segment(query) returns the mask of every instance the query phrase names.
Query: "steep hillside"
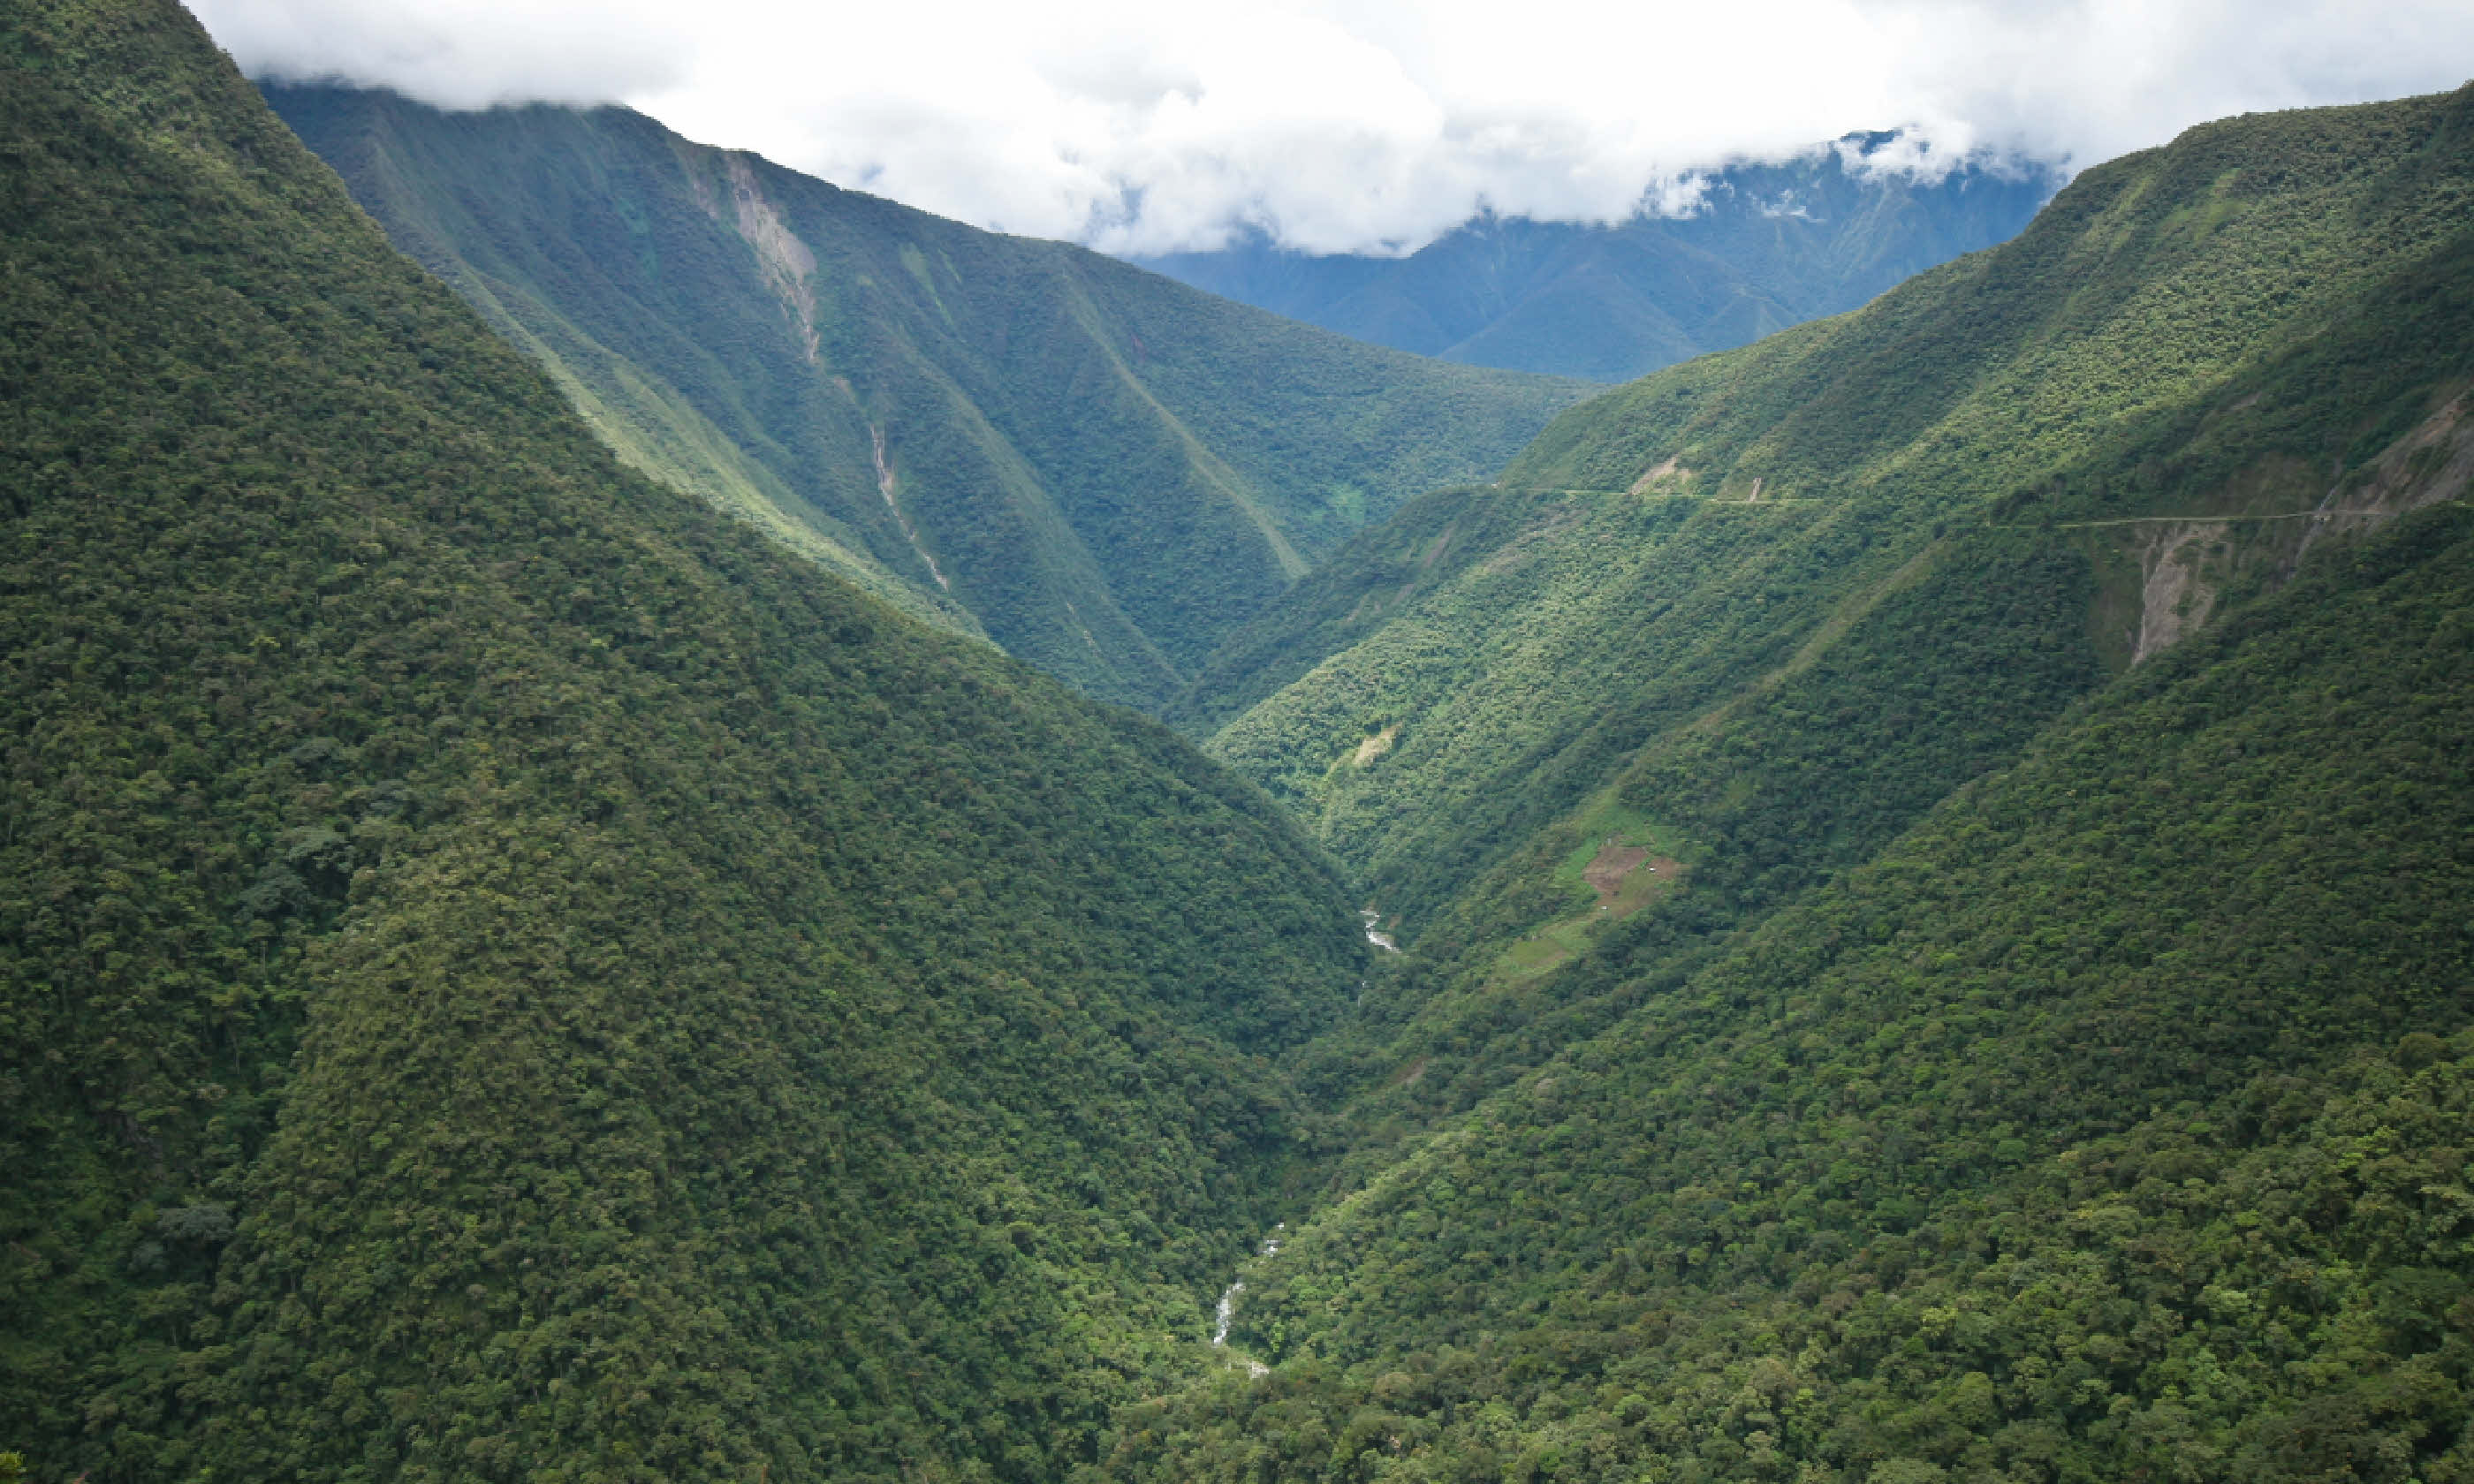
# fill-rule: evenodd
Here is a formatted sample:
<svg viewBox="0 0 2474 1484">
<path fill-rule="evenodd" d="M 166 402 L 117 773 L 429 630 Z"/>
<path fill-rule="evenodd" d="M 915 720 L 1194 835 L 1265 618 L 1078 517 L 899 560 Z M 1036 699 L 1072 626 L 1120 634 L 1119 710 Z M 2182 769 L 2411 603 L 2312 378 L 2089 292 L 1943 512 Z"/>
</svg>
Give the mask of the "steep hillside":
<svg viewBox="0 0 2474 1484">
<path fill-rule="evenodd" d="M 387 241 L 170 0 L 9 0 L 0 16 L 0 1443 L 41 1479 L 1055 1479 L 1094 1457 L 1109 1408 L 1190 1374 L 1205 1352 L 1210 1294 L 1265 1220 L 1300 1115 L 1267 1059 L 1334 1020 L 1365 969 L 1330 869 L 1263 801 L 1161 729 L 1079 697 L 989 648 L 916 625 L 750 528 L 620 467 L 546 376 Z"/>
<path fill-rule="evenodd" d="M 1780 685 L 1821 683 L 1814 663 L 1891 617 L 1884 601 L 1920 585 L 1966 587 L 1973 565 L 2068 555 L 2084 569 L 2085 594 L 2026 622 L 2020 643 L 2071 646 L 2115 669 L 2198 625 L 2219 595 L 2275 578 L 2304 547 L 2462 487 L 2468 333 L 2466 98 L 2234 120 L 2084 174 L 2017 242 L 1924 275 L 1863 310 L 1646 378 L 1567 413 L 1491 488 L 1433 494 L 1358 540 L 1225 648 L 1175 715 L 1202 731 L 1243 700 L 1266 698 L 1218 728 L 1209 748 L 1294 803 L 1416 936 L 1454 898 L 1633 765 L 1764 718 Z M 1998 630 L 1974 646 L 1938 645 L 1900 662 L 1974 669 Z"/>
<path fill-rule="evenodd" d="M 1325 1189 L 1246 1271 L 1228 1343 L 1256 1365 L 1120 1414 L 1108 1471 L 1121 1479 L 2034 1481 L 2474 1479 L 2474 1278 L 2462 1169 L 2474 1137 L 2474 816 L 2466 750 L 2474 710 L 2474 87 L 2442 98 L 2223 122 L 2080 177 L 2017 243 L 1932 273 L 1854 315 L 1647 378 L 1561 419 L 1493 489 L 1441 492 L 1358 541 L 1223 655 L 1217 676 L 1253 705 L 1212 742 L 1322 822 L 1408 946 L 1299 1064 L 1352 1142 Z"/>
<path fill-rule="evenodd" d="M 2474 517 L 2461 507 L 2425 512 L 2123 681 L 1865 865 L 1686 977 L 1645 989 L 1632 1013 L 1489 1101 L 1251 1265 L 1232 1340 L 1278 1368 L 1128 1411 L 1118 1424 L 1116 1476 L 1148 1479 L 1940 1479 L 2456 1480 L 2473 1477 L 2474 1280 L 2462 1174 L 2474 1143 L 2474 945 L 2462 919 L 2474 890 L 2474 810 L 2462 738 L 2474 733 Z M 1658 964 L 1645 952 L 1598 966 L 1609 979 Z"/>
<path fill-rule="evenodd" d="M 746 514 L 879 594 L 966 630 L 976 625 L 1010 652 L 1107 699 L 1155 706 L 1233 629 L 1353 531 L 1435 485 L 1492 475 L 1582 389 L 1564 382 L 1435 364 L 1294 324 L 1066 245 L 993 235 L 682 138 L 626 109 L 521 108 L 449 115 L 384 93 L 270 85 L 266 96 L 406 251 L 435 271 L 550 373 L 623 459 L 642 470 Z"/>
<path fill-rule="evenodd" d="M 1618 381 L 1711 351 L 1737 347 L 1790 324 L 1854 308 L 1916 273 L 2005 240 L 2021 229 L 2060 182 L 2054 171 L 2031 161 L 1962 165 L 1934 180 L 1882 166 L 1901 143 L 1896 133 L 1855 134 L 1789 161 L 1736 163 L 1710 174 L 1690 215 L 1640 214 L 1609 226 L 1481 216 L 1406 257 L 1295 254 L 1257 235 L 1222 251 L 1136 259 L 1180 281 L 1377 344 L 1475 365 Z"/>
</svg>

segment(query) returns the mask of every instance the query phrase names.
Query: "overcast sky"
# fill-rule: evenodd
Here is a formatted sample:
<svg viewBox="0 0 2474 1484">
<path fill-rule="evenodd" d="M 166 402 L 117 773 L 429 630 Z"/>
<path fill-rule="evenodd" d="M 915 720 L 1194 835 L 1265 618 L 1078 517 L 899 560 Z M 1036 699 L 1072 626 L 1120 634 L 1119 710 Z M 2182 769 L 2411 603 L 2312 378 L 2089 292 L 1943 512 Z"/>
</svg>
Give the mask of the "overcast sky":
<svg viewBox="0 0 2474 1484">
<path fill-rule="evenodd" d="M 1599 221 L 1627 215 L 1659 181 L 1734 156 L 1777 156 L 1856 129 L 1910 127 L 1942 157 L 2004 149 L 2084 166 L 2228 113 L 2440 91 L 2474 76 L 2474 4 L 2464 0 L 1697 0 L 1688 4 L 1564 0 L 1331 0 L 1327 3 L 916 0 L 863 5 L 766 0 L 189 0 L 215 37 L 253 74 L 383 84 L 451 108 L 521 101 L 629 103 L 699 141 L 757 151 L 782 163 L 982 226 L 1137 251 L 1214 246 L 1233 223 L 1255 224 L 1307 251 L 1409 250 L 1488 204 L 1504 213 Z"/>
</svg>

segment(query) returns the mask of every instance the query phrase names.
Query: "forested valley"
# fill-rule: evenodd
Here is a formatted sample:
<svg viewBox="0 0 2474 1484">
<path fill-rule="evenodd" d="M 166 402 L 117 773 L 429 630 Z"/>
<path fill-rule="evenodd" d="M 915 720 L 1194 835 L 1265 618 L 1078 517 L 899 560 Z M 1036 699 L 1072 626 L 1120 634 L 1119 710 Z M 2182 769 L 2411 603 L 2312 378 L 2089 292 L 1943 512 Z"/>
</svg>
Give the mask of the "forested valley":
<svg viewBox="0 0 2474 1484">
<path fill-rule="evenodd" d="M 2080 173 L 2014 241 L 1928 270 L 1868 303 L 1605 392 L 1373 351 L 1057 247 L 977 233 L 686 142 L 620 110 L 439 115 L 369 92 L 254 87 L 173 0 L 0 0 L 0 1472 L 39 1480 L 1772 1481 L 2474 1480 L 2474 92 L 2227 120 Z"/>
<path fill-rule="evenodd" d="M 914 616 L 982 637 L 1100 698 L 1156 710 L 1223 639 L 1354 532 L 1435 486 L 1491 477 L 1558 412 L 1591 389 L 1574 381 L 1446 364 L 1377 347 L 1216 298 L 1071 245 L 990 233 L 681 137 L 630 109 L 537 107 L 452 114 L 374 89 L 267 84 L 266 97 L 407 253 L 431 269 L 550 375 L 627 465 L 741 515 Z"/>
</svg>

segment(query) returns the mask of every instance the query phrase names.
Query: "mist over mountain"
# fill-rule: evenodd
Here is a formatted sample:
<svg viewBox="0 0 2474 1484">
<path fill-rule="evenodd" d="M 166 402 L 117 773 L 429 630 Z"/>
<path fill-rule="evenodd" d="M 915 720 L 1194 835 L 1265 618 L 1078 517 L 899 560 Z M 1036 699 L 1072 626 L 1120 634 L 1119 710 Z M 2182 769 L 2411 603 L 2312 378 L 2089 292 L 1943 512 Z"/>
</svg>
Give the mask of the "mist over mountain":
<svg viewBox="0 0 2474 1484">
<path fill-rule="evenodd" d="M 1616 382 L 1713 350 L 1733 348 L 1793 323 L 1855 308 L 1911 275 L 2012 237 L 2061 183 L 2060 171 L 2034 160 L 1969 161 L 1920 175 L 1889 162 L 1913 142 L 1889 132 L 1855 134 L 1785 161 L 1739 163 L 1691 179 L 1682 201 L 1611 226 L 1483 215 L 1403 257 L 1302 254 L 1280 247 L 1259 229 L 1225 250 L 1131 259 L 1186 283 L 1382 346 L 1478 365 Z"/>
<path fill-rule="evenodd" d="M 455 109 L 527 102 L 629 104 L 686 136 L 752 151 L 807 174 L 991 229 L 1070 240 L 1112 252 L 1152 254 L 1223 247 L 1231 224 L 1258 223 L 1298 251 L 1396 253 L 1423 245 L 1484 210 L 1540 221 L 1611 222 L 1636 209 L 1644 184 L 1734 159 L 1779 159 L 1856 127 L 1900 128 L 1950 157 L 1996 150 L 2084 167 L 2241 112 L 2355 103 L 2451 88 L 2474 70 L 2474 13 L 2453 0 L 2090 0 L 2061 8 L 1991 0 L 1752 0 L 1733 5 L 1611 7 L 1595 0 L 1297 0 L 1273 8 L 1232 0 L 1070 0 L 1034 9 L 978 0 L 831 9 L 752 0 L 197 0 L 195 11 L 254 79 L 354 82 Z"/>
</svg>

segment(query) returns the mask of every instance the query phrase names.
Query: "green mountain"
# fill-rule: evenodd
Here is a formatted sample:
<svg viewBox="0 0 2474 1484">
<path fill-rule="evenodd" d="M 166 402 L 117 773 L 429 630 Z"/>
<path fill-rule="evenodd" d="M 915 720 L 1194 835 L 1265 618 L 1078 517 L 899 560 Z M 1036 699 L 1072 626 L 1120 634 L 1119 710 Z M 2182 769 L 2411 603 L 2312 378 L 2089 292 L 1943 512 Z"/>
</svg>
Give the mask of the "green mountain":
<svg viewBox="0 0 2474 1484">
<path fill-rule="evenodd" d="M 2046 703 L 2048 714 L 2096 680 L 2195 628 L 2220 597 L 2283 570 L 2302 549 L 2447 487 L 2451 400 L 2462 352 L 2447 338 L 2463 218 L 2447 106 L 2431 103 L 2228 123 L 2086 173 L 2018 241 L 1921 275 L 1866 309 L 1642 379 L 1564 415 L 1491 487 L 1436 492 L 1356 541 L 1219 653 L 1171 716 L 1298 810 L 1416 935 L 1460 893 L 1641 757 L 1701 755 L 1734 722 L 1778 729 L 1781 687 L 1828 688 L 1833 646 L 1904 620 L 1917 589 L 2029 594 L 2017 575 L 1976 583 L 1977 563 L 2075 566 L 2088 596 L 2052 595 L 2047 616 L 2019 615 L 2020 643 L 2075 649 L 2080 674 Z M 1985 725 L 2034 727 L 2007 701 L 1986 704 Z M 2007 622 L 1969 624 L 1977 647 L 2004 644 Z M 1922 786 L 1924 803 L 1964 779 L 1965 772 Z M 1893 639 L 1894 662 L 1937 663 Z"/>
<path fill-rule="evenodd" d="M 1114 1472 L 1132 1479 L 2028 1480 L 2456 1480 L 2474 1477 L 2474 1276 L 2462 1170 L 2474 1148 L 2474 942 L 2466 932 L 2474 830 L 2462 742 L 2474 719 L 2474 519 L 2459 507 L 2428 513 L 2114 686 L 1865 863 L 1686 972 L 1652 939 L 1603 947 L 1593 988 L 1631 1005 L 1323 1210 L 1249 1272 L 1232 1341 L 1278 1366 L 1121 1416 Z"/>
<path fill-rule="evenodd" d="M 1111 1407 L 1192 1375 L 1206 1354 L 1211 1300 L 1314 1128 L 1270 1060 L 1336 1019 L 1362 974 L 1365 946 L 1329 867 L 1264 801 L 1159 727 L 1081 697 L 986 646 L 917 624 L 740 521 L 628 469 L 571 411 L 564 389 L 387 240 L 170 0 L 7 0 L 0 24 L 0 1469 L 47 1479 L 1056 1479 L 1095 1458 Z"/>
<path fill-rule="evenodd" d="M 1933 179 L 1887 163 L 1906 149 L 1899 132 L 1860 132 L 1783 161 L 1738 161 L 1707 174 L 1689 215 L 1641 211 L 1617 224 L 1561 223 L 1483 214 L 1407 256 L 1295 253 L 1258 230 L 1221 250 L 1132 259 L 1180 281 L 1373 343 L 1469 364 L 1618 382 L 1708 352 L 1737 347 L 1791 324 L 1855 308 L 1914 274 L 2014 236 L 2061 182 L 2057 171 L 2033 160 L 1965 161 Z"/>
<path fill-rule="evenodd" d="M 740 513 L 891 602 L 997 643 L 1100 697 L 1151 706 L 1176 690 L 1221 639 L 1357 529 L 1435 485 L 1491 476 L 1583 388 L 1553 380 L 1432 363 L 1288 323 L 1064 244 L 994 235 L 682 138 L 630 110 L 537 107 L 451 115 L 382 92 L 268 85 L 266 97 L 404 251 L 439 275 L 539 363 L 630 466 Z"/>
<path fill-rule="evenodd" d="M 2444 1480 L 2474 1477 L 2474 1277 L 2462 1190 L 2474 1059 L 2474 831 L 2462 742 L 2474 724 L 2474 87 L 2445 97 L 2227 121 L 2081 175 L 2016 242 L 1926 274 L 1858 312 L 1657 374 L 1567 413 L 1492 488 L 1438 492 L 1359 539 L 1223 650 L 1176 714 L 1314 825 L 1406 948 L 1296 1065 L 1350 1139 L 1323 1191 L 1246 1273 L 1229 1342 L 1264 1364 L 1121 1414 L 1109 1472 L 1127 1479 Z"/>
<path fill-rule="evenodd" d="M 2015 243 L 1943 266 L 1856 311 L 1661 372 L 1566 412 L 1501 477 L 1418 498 L 1188 661 L 1175 717 L 1259 790 L 1162 728 L 1078 694 L 956 628 L 1001 626 L 824 506 L 752 505 L 693 471 L 774 469 L 736 440 L 684 441 L 675 391 L 537 328 L 553 363 L 402 255 L 169 0 L 0 0 L 0 1471 L 49 1480 L 966 1480 L 1970 1481 L 2474 1479 L 2474 93 L 2225 122 L 2081 175 Z M 733 183 L 713 251 L 779 266 L 826 241 L 758 165 L 675 147 L 672 180 Z M 626 115 L 533 111 L 447 121 L 456 132 L 639 130 Z M 796 287 L 747 311 L 770 337 L 843 334 Z M 958 336 L 972 280 L 911 239 Z M 851 378 L 857 430 L 886 430 L 881 385 Z M 625 421 L 596 389 L 627 385 L 668 420 Z M 891 435 L 895 509 L 933 545 Z M 1351 901 L 1404 949 L 1370 959 Z"/>
</svg>

